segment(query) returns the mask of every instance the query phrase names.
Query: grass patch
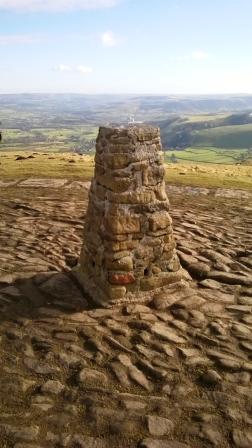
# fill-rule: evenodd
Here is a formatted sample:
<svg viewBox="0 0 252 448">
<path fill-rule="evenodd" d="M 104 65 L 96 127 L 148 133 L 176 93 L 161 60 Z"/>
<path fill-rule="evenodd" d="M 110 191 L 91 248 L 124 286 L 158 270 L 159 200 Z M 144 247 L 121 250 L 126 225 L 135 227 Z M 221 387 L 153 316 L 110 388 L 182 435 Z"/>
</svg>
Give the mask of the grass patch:
<svg viewBox="0 0 252 448">
<path fill-rule="evenodd" d="M 192 144 L 195 146 L 205 147 L 212 146 L 222 148 L 250 148 L 252 145 L 252 124 L 242 124 L 244 125 L 222 126 L 216 127 L 197 131 L 193 131 L 193 135 Z"/>
<path fill-rule="evenodd" d="M 230 115 L 231 114 L 226 113 L 212 114 L 204 113 L 206 114 L 191 114 L 185 115 L 186 119 L 191 122 L 203 122 L 212 121 L 218 119 L 223 119 Z"/>
<path fill-rule="evenodd" d="M 32 127 L 31 129 L 9 128 L 3 128 L 2 130 L 3 140 L 1 146 L 2 150 L 12 150 L 14 146 L 18 150 L 33 150 L 37 147 L 37 150 L 54 152 L 61 151 L 66 151 L 83 150 L 87 152 L 94 150 L 95 142 L 97 135 L 98 129 L 96 126 L 86 125 L 73 125 L 66 127 L 52 127 L 48 128 L 42 127 Z"/>
<path fill-rule="evenodd" d="M 32 153 L 35 158 L 28 159 L 27 157 L 31 155 L 30 151 L 20 151 L 18 152 L 0 152 L 0 179 L 2 180 L 21 179 L 30 177 L 45 178 L 63 178 L 81 180 L 88 180 L 93 176 L 94 166 L 94 160 L 93 156 L 87 155 L 82 155 L 67 153 L 62 154 L 58 153 L 47 154 L 45 153 Z M 16 160 L 18 156 L 26 157 L 26 160 Z"/>
<path fill-rule="evenodd" d="M 186 185 L 210 188 L 226 188 L 243 189 L 252 191 L 252 166 L 222 165 L 216 165 L 212 164 L 211 166 L 202 164 L 198 165 L 189 162 L 185 164 L 166 164 L 166 179 L 167 183 L 179 185 Z"/>
<path fill-rule="evenodd" d="M 59 153 L 48 154 L 44 153 L 33 153 L 34 158 L 22 160 L 16 160 L 17 156 L 29 157 L 31 154 L 30 150 L 26 152 L 0 152 L 0 180 L 22 179 L 31 177 L 44 178 L 62 178 L 87 181 L 92 178 L 94 171 L 94 155 L 80 155 L 68 153 L 61 154 Z M 168 184 L 186 185 L 215 188 L 219 187 L 252 190 L 252 166 L 238 165 L 213 165 L 190 163 L 171 164 L 171 163 L 166 164 L 166 180 Z"/>
<path fill-rule="evenodd" d="M 215 147 L 203 147 L 199 148 L 195 147 L 190 147 L 183 150 L 171 150 L 165 152 L 165 158 L 168 164 L 171 160 L 172 153 L 176 158 L 178 162 L 187 163 L 195 162 L 199 163 L 226 164 L 230 165 L 240 163 L 244 160 L 249 161 L 250 154 L 248 154 L 248 150 L 245 148 L 241 149 L 237 148 L 231 149 L 226 149 Z M 251 162 L 252 160 L 252 151 L 251 153 Z"/>
</svg>

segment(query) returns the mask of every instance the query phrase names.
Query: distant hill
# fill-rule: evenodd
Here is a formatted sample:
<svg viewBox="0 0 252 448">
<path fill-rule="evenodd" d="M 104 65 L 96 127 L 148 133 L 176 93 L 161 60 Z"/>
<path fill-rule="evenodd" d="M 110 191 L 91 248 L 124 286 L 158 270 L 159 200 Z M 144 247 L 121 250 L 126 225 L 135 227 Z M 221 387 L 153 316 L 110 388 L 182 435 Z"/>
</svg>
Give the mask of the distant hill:
<svg viewBox="0 0 252 448">
<path fill-rule="evenodd" d="M 162 140 L 165 148 L 170 148 L 183 149 L 190 146 L 198 147 L 202 147 L 237 148 L 243 148 L 252 147 L 252 114 L 249 112 L 243 112 L 224 116 L 220 114 L 212 115 L 176 116 L 171 119 L 157 121 L 156 124 L 160 126 Z"/>
<path fill-rule="evenodd" d="M 23 114 L 32 113 L 45 125 L 49 123 L 60 123 L 83 122 L 83 118 L 89 123 L 96 124 L 105 123 L 109 121 L 123 121 L 127 119 L 130 114 L 135 114 L 137 119 L 146 121 L 153 119 L 161 119 L 168 118 L 169 114 L 190 114 L 230 112 L 252 110 L 252 95 L 238 95 L 186 96 L 156 95 L 91 95 L 69 94 L 0 94 L 0 112 L 4 110 L 12 110 L 17 111 L 21 114 L 18 122 L 28 124 L 26 118 Z"/>
<path fill-rule="evenodd" d="M 239 125 L 225 126 L 213 128 L 208 129 L 194 132 L 192 136 L 192 141 L 191 145 L 197 147 L 208 146 L 212 146 L 222 148 L 248 148 L 252 147 L 252 124 L 247 124 L 243 125 Z"/>
<path fill-rule="evenodd" d="M 163 146 L 167 153 L 167 161 L 174 163 L 181 161 L 212 163 L 221 163 L 232 164 L 237 163 L 248 164 L 252 164 L 252 114 L 249 112 L 236 113 L 227 115 L 222 114 L 177 116 L 160 122 L 156 122 L 160 127 Z"/>
<path fill-rule="evenodd" d="M 70 94 L 0 94 L 0 118 L 3 141 L 0 149 L 5 150 L 27 149 L 34 151 L 62 151 L 93 152 L 98 126 L 113 123 L 127 123 L 132 114 L 137 120 L 160 126 L 164 149 L 175 149 L 182 150 L 190 147 L 201 148 L 209 148 L 246 149 L 252 147 L 252 95 L 183 96 L 155 95 L 92 95 Z"/>
</svg>

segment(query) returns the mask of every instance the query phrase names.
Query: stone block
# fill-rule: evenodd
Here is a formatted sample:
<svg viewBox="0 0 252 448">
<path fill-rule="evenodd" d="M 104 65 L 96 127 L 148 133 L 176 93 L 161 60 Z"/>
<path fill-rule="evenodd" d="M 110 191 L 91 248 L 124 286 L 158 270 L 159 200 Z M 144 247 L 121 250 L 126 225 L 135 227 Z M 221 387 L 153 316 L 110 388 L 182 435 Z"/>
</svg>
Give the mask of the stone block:
<svg viewBox="0 0 252 448">
<path fill-rule="evenodd" d="M 169 252 L 175 248 L 176 244 L 174 239 L 173 234 L 171 234 L 171 238 L 169 243 L 164 244 L 164 247 L 163 248 L 164 252 Z"/>
<path fill-rule="evenodd" d="M 116 154 L 129 154 L 135 158 L 136 157 L 137 159 L 136 152 L 136 148 L 135 144 L 131 143 L 127 143 L 126 145 L 117 141 L 116 142 L 114 141 L 115 142 L 110 142 L 109 147 L 110 148 L 106 147 L 105 151 L 107 152 L 105 153 Z"/>
<path fill-rule="evenodd" d="M 147 168 L 148 170 L 149 162 L 148 160 L 143 160 L 141 161 L 136 161 L 132 164 L 132 168 L 131 168 L 133 172 L 136 171 L 145 171 Z"/>
<path fill-rule="evenodd" d="M 166 192 L 165 188 L 165 184 L 163 183 L 162 183 L 159 185 L 154 187 L 153 190 L 155 193 L 156 199 L 160 201 L 167 201 L 169 203 Z"/>
<path fill-rule="evenodd" d="M 159 129 L 157 128 L 152 128 L 150 127 L 148 131 L 148 128 L 139 128 L 138 132 L 136 134 L 137 136 L 137 140 L 141 142 L 151 141 L 151 142 L 155 139 L 157 139 L 159 143 L 160 139 L 159 132 Z"/>
<path fill-rule="evenodd" d="M 140 217 L 138 216 L 117 214 L 119 215 L 109 215 L 105 217 L 105 220 L 104 225 L 107 232 L 114 234 L 129 234 L 136 233 L 140 232 L 141 228 L 140 223 Z"/>
<path fill-rule="evenodd" d="M 127 285 L 135 282 L 135 277 L 133 272 L 123 273 L 113 272 L 113 271 L 108 273 L 108 279 L 111 284 L 118 285 Z"/>
<path fill-rule="evenodd" d="M 133 258 L 130 256 L 126 256 L 128 257 L 124 257 L 117 260 L 109 261 L 106 262 L 106 268 L 110 270 L 128 271 L 132 271 L 133 269 Z"/>
<path fill-rule="evenodd" d="M 138 241 L 136 240 L 127 240 L 125 241 L 119 242 L 115 242 L 107 241 L 104 243 L 105 249 L 106 250 L 110 252 L 115 252 L 120 251 L 131 250 L 135 249 L 138 245 Z"/>
<path fill-rule="evenodd" d="M 104 162 L 107 166 L 108 168 L 112 170 L 116 170 L 120 169 L 125 168 L 132 162 L 132 157 L 130 154 L 126 153 L 116 153 L 112 154 L 106 154 L 104 157 Z"/>
<path fill-rule="evenodd" d="M 185 278 L 185 272 L 181 269 L 180 269 L 176 272 L 161 272 L 157 275 L 152 276 L 148 278 L 144 278 L 140 280 L 140 288 L 142 291 L 146 291 L 153 290 L 157 288 L 165 286 L 178 281 L 182 279 L 180 278 Z"/>
<path fill-rule="evenodd" d="M 162 286 L 162 279 L 158 277 L 160 276 L 158 275 L 153 275 L 151 276 L 146 278 L 142 278 L 140 281 L 140 288 L 142 291 L 146 291 L 153 290 Z"/>
<path fill-rule="evenodd" d="M 116 252 L 111 251 L 110 253 L 106 253 L 105 255 L 105 259 L 109 261 L 112 261 L 121 259 L 127 257 L 131 255 L 131 252 L 129 251 L 124 250 Z"/>
<path fill-rule="evenodd" d="M 96 163 L 95 168 L 95 175 L 96 179 L 101 176 L 105 175 L 105 169 L 103 165 Z"/>
<path fill-rule="evenodd" d="M 150 231 L 154 232 L 167 228 L 171 223 L 172 222 L 170 216 L 166 211 L 161 211 L 163 212 L 159 212 L 153 213 L 153 214 L 149 219 L 149 225 Z"/>
<path fill-rule="evenodd" d="M 106 242 L 122 242 L 127 241 L 129 236 L 126 234 L 117 234 L 108 232 L 104 229 L 102 230 L 101 228 L 101 234 Z"/>
<path fill-rule="evenodd" d="M 142 181 L 144 186 L 154 186 L 161 183 L 164 177 L 165 171 L 163 166 L 161 165 L 159 166 L 154 166 L 150 167 L 143 172 L 143 181 Z"/>
<path fill-rule="evenodd" d="M 154 232 L 148 231 L 147 234 L 148 236 L 155 237 L 163 237 L 168 234 L 172 232 L 172 230 L 171 226 L 169 226 L 163 229 L 158 230 Z"/>
<path fill-rule="evenodd" d="M 104 187 L 96 183 L 93 186 L 93 195 L 97 198 L 102 201 L 105 201 L 107 194 L 107 189 Z"/>
<path fill-rule="evenodd" d="M 102 175 L 98 173 L 96 175 L 96 179 L 99 184 L 108 189 L 114 192 L 119 193 L 127 191 L 129 187 L 133 185 L 134 183 L 134 179 L 129 177 L 127 178 L 117 178 L 112 176 L 108 174 L 104 174 Z"/>
<path fill-rule="evenodd" d="M 108 200 L 113 203 L 122 204 L 147 204 L 151 203 L 156 200 L 155 199 L 155 195 L 153 191 L 128 191 L 130 192 L 122 193 L 118 193 L 108 192 Z"/>
<path fill-rule="evenodd" d="M 125 286 L 114 286 L 110 285 L 109 287 L 108 285 L 106 292 L 108 295 L 110 300 L 114 301 L 123 299 L 125 297 L 127 290 Z"/>
</svg>

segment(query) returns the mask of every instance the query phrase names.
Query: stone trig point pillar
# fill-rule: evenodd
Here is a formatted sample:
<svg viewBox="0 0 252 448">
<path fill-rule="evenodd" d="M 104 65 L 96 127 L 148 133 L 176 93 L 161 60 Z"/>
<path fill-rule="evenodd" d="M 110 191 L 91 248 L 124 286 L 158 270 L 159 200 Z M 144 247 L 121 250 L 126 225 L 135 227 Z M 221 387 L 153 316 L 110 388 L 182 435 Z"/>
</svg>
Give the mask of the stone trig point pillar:
<svg viewBox="0 0 252 448">
<path fill-rule="evenodd" d="M 159 128 L 142 125 L 125 127 L 100 127 L 96 144 L 95 174 L 91 184 L 89 195 L 89 202 L 84 231 L 84 241 L 79 264 L 76 274 L 85 291 L 92 297 L 94 301 L 104 306 L 109 306 L 123 302 L 149 301 L 157 291 L 174 282 L 178 281 L 184 276 L 184 272 L 180 265 L 176 252 L 172 229 L 172 222 L 168 212 L 169 204 L 165 189 L 163 159 Z"/>
</svg>

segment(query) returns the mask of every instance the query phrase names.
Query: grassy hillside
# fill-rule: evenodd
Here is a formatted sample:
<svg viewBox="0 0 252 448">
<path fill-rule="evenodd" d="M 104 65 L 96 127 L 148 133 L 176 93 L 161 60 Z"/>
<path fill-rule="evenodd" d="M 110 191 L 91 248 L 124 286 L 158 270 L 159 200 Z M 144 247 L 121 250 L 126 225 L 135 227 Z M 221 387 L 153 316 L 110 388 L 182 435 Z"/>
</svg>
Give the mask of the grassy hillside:
<svg viewBox="0 0 252 448">
<path fill-rule="evenodd" d="M 97 127 L 89 125 L 80 126 L 79 124 L 66 127 L 58 127 L 42 128 L 44 127 L 9 128 L 3 129 L 3 140 L 1 144 L 1 150 L 22 150 L 41 151 L 45 152 L 49 151 L 54 152 L 79 151 L 88 153 L 94 151 L 95 145 L 95 140 L 97 135 L 98 129 Z"/>
<path fill-rule="evenodd" d="M 227 113 L 216 113 L 214 114 L 190 114 L 185 116 L 186 120 L 190 122 L 205 122 L 214 121 L 218 118 L 219 119 L 224 119 L 226 118 L 231 114 Z"/>
<path fill-rule="evenodd" d="M 226 149 L 211 147 L 203 147 L 199 148 L 195 147 L 190 147 L 183 150 L 174 150 L 166 151 L 166 161 L 169 163 L 188 163 L 192 162 L 212 164 L 225 164 L 229 165 L 240 164 L 252 164 L 252 152 L 249 154 L 247 149 Z"/>
<path fill-rule="evenodd" d="M 190 146 L 207 147 L 232 148 L 250 148 L 252 145 L 252 115 L 248 112 L 238 113 L 226 115 L 220 114 L 210 115 L 206 114 L 182 116 L 174 116 L 171 118 L 163 120 L 158 123 L 160 127 L 162 139 L 166 148 L 178 148 L 182 149 Z"/>
<path fill-rule="evenodd" d="M 31 155 L 31 151 L 23 152 L 20 151 L 19 156 L 21 155 L 24 159 L 18 160 L 15 152 L 0 152 L 0 180 L 4 181 L 20 179 L 24 179 L 29 177 L 46 178 L 62 178 L 85 181 L 90 180 L 93 175 L 94 165 L 94 157 L 90 155 L 67 154 L 51 154 L 35 153 Z M 196 186 L 211 188 L 215 188 L 219 187 L 226 188 L 244 189 L 252 191 L 252 166 L 222 165 L 211 165 L 203 164 L 199 165 L 195 163 L 184 162 L 180 164 L 166 164 L 166 182 L 170 184 Z"/>
<path fill-rule="evenodd" d="M 252 124 L 243 124 L 245 125 L 224 126 L 218 127 L 197 131 L 193 131 L 192 136 L 192 145 L 199 147 L 208 147 L 210 146 L 222 148 L 248 148 L 252 147 Z"/>
</svg>

